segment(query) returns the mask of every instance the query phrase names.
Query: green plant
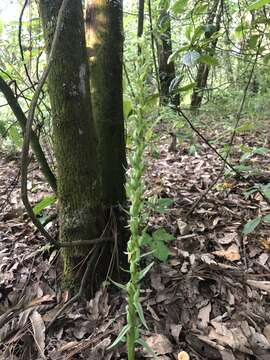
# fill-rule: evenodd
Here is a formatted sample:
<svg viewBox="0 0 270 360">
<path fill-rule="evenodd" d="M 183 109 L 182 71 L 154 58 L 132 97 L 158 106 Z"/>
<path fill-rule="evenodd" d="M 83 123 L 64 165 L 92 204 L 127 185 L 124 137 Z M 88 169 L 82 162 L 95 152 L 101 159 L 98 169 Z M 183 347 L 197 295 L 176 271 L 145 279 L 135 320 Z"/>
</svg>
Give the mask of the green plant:
<svg viewBox="0 0 270 360">
<path fill-rule="evenodd" d="M 127 323 L 119 334 L 117 338 L 110 347 L 114 346 L 126 338 L 128 356 L 128 360 L 135 360 L 135 344 L 143 345 L 154 357 L 155 355 L 140 336 L 140 329 L 141 325 L 147 326 L 145 321 L 142 307 L 139 300 L 140 290 L 140 282 L 150 269 L 154 263 L 151 263 L 141 270 L 140 269 L 142 235 L 144 231 L 142 228 L 143 209 L 144 201 L 143 202 L 144 186 L 142 178 L 145 169 L 144 154 L 147 143 L 147 136 L 152 133 L 147 131 L 147 123 L 145 120 L 145 110 L 147 106 L 145 90 L 144 87 L 148 71 L 148 64 L 143 55 L 143 50 L 137 65 L 137 77 L 134 83 L 134 98 L 133 113 L 128 117 L 132 123 L 130 134 L 130 143 L 131 149 L 129 158 L 130 168 L 128 175 L 126 187 L 127 191 L 127 195 L 130 201 L 129 216 L 130 238 L 128 242 L 127 249 L 130 277 L 129 282 L 125 285 L 116 284 L 127 291 Z"/>
</svg>

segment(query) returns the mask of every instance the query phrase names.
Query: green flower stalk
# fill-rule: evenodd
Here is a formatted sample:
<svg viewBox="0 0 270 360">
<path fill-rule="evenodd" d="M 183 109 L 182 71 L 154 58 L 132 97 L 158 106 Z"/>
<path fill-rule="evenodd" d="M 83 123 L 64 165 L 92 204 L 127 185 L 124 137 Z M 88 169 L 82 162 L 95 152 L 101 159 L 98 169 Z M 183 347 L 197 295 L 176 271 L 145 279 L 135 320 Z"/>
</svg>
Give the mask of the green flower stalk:
<svg viewBox="0 0 270 360">
<path fill-rule="evenodd" d="M 127 285 L 127 298 L 128 302 L 127 309 L 127 338 L 128 360 L 135 360 L 135 343 L 141 343 L 139 330 L 141 323 L 145 324 L 142 308 L 139 300 L 140 290 L 139 283 L 142 277 L 142 272 L 140 271 L 139 264 L 141 256 L 140 251 L 140 245 L 142 234 L 141 226 L 142 224 L 142 214 L 144 187 L 142 177 L 145 169 L 144 162 L 144 152 L 146 145 L 146 136 L 147 130 L 144 118 L 143 109 L 145 101 L 145 91 L 144 87 L 145 81 L 145 77 L 147 73 L 147 65 L 144 63 L 141 54 L 138 66 L 138 74 L 134 88 L 135 98 L 134 114 L 132 117 L 132 122 L 133 128 L 131 134 L 132 153 L 129 159 L 130 163 L 130 170 L 127 182 L 127 194 L 131 204 L 129 212 L 129 223 L 131 235 L 127 246 L 130 275 L 130 280 Z"/>
</svg>

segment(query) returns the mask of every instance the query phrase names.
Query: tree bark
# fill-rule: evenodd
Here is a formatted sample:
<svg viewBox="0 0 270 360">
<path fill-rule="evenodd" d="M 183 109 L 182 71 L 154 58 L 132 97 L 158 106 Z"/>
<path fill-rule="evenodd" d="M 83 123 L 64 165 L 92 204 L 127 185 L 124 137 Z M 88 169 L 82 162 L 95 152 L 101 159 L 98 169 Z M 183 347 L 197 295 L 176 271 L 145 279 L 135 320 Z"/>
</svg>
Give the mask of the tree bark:
<svg viewBox="0 0 270 360">
<path fill-rule="evenodd" d="M 85 38 L 82 4 L 80 0 L 72 0 L 64 17 L 59 44 L 55 54 L 48 80 L 48 87 L 52 110 L 53 120 L 53 131 L 54 149 L 57 163 L 60 237 L 60 242 L 69 242 L 94 238 L 100 236 L 103 226 L 103 217 L 101 207 L 101 200 L 96 147 L 97 141 L 91 105 L 89 82 L 89 72 Z M 85 257 L 92 248 L 88 246 L 76 246 L 63 249 L 63 283 L 70 288 L 75 281 L 74 269 Z M 49 52 L 59 9 L 63 0 L 40 0 L 39 4 L 47 50 Z"/>
<path fill-rule="evenodd" d="M 207 82 L 210 69 L 209 65 L 200 63 L 198 69 L 196 79 L 196 85 L 192 94 L 191 98 L 191 102 L 190 109 L 196 111 L 200 108 L 202 101 L 205 89 L 207 85 Z M 223 8 L 222 4 L 222 0 L 215 0 L 213 6 L 206 22 L 206 24 L 213 24 L 216 17 L 215 29 L 216 27 L 215 32 L 218 32 L 220 28 L 221 17 Z M 218 39 L 214 39 L 211 43 L 210 52 L 212 56 L 215 52 Z"/>
<path fill-rule="evenodd" d="M 123 106 L 122 72 L 123 52 L 123 25 L 122 0 L 88 0 L 86 4 L 86 37 L 89 56 L 91 76 L 90 79 L 91 95 L 93 108 L 93 113 L 98 135 L 98 160 L 101 171 L 102 197 L 104 204 L 109 207 L 124 203 L 125 197 L 125 171 L 127 164 L 126 160 Z"/>
<path fill-rule="evenodd" d="M 172 51 L 171 26 L 170 15 L 166 8 L 163 8 L 160 13 L 158 23 L 158 27 L 161 35 L 157 42 L 158 64 L 159 69 L 160 89 L 161 95 L 160 93 L 161 104 L 166 105 L 170 102 L 176 106 L 180 105 L 179 104 L 179 94 L 170 93 L 170 87 L 171 83 L 175 78 L 175 67 L 174 62 L 167 63 Z"/>
<path fill-rule="evenodd" d="M 138 23 L 137 34 L 137 38 L 140 39 L 142 37 L 144 28 L 144 10 L 145 0 L 139 0 L 138 9 Z M 138 55 L 142 54 L 141 53 L 141 47 L 139 43 L 138 45 Z"/>
</svg>

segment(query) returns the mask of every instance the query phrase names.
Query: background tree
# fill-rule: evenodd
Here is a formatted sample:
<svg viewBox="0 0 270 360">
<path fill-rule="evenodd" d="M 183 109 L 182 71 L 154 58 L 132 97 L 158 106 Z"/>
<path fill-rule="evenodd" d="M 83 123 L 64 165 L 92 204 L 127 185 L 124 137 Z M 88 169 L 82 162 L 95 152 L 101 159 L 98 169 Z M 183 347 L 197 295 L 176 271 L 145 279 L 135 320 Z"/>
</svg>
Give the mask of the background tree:
<svg viewBox="0 0 270 360">
<path fill-rule="evenodd" d="M 170 2 L 167 0 L 162 0 L 159 5 L 159 11 L 157 26 L 157 51 L 158 67 L 160 87 L 161 95 L 160 93 L 161 104 L 166 105 L 170 102 L 175 105 L 179 105 L 179 94 L 175 94 L 172 90 L 173 90 L 173 86 L 171 87 L 173 81 L 176 78 L 174 61 L 168 61 L 172 53 L 171 22 L 169 8 Z"/>
</svg>

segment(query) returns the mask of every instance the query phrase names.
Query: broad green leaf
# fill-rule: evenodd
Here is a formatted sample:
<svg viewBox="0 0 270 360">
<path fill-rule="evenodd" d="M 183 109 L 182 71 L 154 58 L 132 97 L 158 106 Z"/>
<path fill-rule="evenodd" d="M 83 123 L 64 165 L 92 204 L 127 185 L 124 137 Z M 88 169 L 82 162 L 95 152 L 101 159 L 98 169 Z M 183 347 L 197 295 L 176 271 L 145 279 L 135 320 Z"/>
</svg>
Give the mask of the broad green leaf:
<svg viewBox="0 0 270 360">
<path fill-rule="evenodd" d="M 124 341 L 125 336 L 127 332 L 128 332 L 130 328 L 129 324 L 126 324 L 122 329 L 119 334 L 115 340 L 107 349 L 109 350 L 116 346 L 119 342 Z"/>
<path fill-rule="evenodd" d="M 154 211 L 158 212 L 159 213 L 164 213 L 168 212 L 169 209 L 167 208 L 173 204 L 173 200 L 169 198 L 159 198 L 161 199 L 156 199 L 153 205 Z"/>
<path fill-rule="evenodd" d="M 172 6 L 171 9 L 174 14 L 178 14 L 184 10 L 188 2 L 188 0 L 176 0 Z"/>
<path fill-rule="evenodd" d="M 260 1 L 256 1 L 251 4 L 247 7 L 247 10 L 251 11 L 253 10 L 257 10 L 270 3 L 270 0 L 258 0 Z"/>
<path fill-rule="evenodd" d="M 160 359 L 150 347 L 144 340 L 140 338 L 141 339 L 137 339 L 136 342 L 137 343 L 143 347 L 151 356 L 152 357 L 156 360 L 159 360 Z"/>
<path fill-rule="evenodd" d="M 36 215 L 40 214 L 41 211 L 51 205 L 55 203 L 57 199 L 58 198 L 54 195 L 52 196 L 46 196 L 37 204 L 35 206 L 33 209 L 33 210 L 35 214 Z"/>
<path fill-rule="evenodd" d="M 134 304 L 137 312 L 141 321 L 141 322 L 146 329 L 149 329 L 145 320 L 143 309 L 141 303 L 136 303 Z"/>
<path fill-rule="evenodd" d="M 160 261 L 165 262 L 168 258 L 169 254 L 169 250 L 167 246 L 164 242 L 160 241 L 155 241 L 152 246 L 153 249 L 155 249 L 154 256 L 160 260 Z"/>
<path fill-rule="evenodd" d="M 257 226 L 261 223 L 262 218 L 263 217 L 260 216 L 256 217 L 256 218 L 249 221 L 245 224 L 243 230 L 243 234 L 245 235 L 249 234 L 254 231 Z"/>
<path fill-rule="evenodd" d="M 153 262 L 149 264 L 144 268 L 144 269 L 140 271 L 139 276 L 139 281 L 141 281 L 149 271 L 152 267 L 154 264 L 154 262 Z"/>
<path fill-rule="evenodd" d="M 270 224 L 270 214 L 267 215 L 263 217 L 263 221 L 269 222 Z"/>
<path fill-rule="evenodd" d="M 142 245 L 142 246 L 151 244 L 152 240 L 152 238 L 149 234 L 145 233 L 140 237 L 140 245 Z"/>
<path fill-rule="evenodd" d="M 172 240 L 176 239 L 175 238 L 172 234 L 168 233 L 165 229 L 157 229 L 152 235 L 155 241 L 166 242 Z"/>
<path fill-rule="evenodd" d="M 199 61 L 202 63 L 206 63 L 204 64 L 215 66 L 219 64 L 218 59 L 213 57 L 214 56 L 207 55 L 209 54 L 205 54 L 200 56 Z"/>
</svg>

